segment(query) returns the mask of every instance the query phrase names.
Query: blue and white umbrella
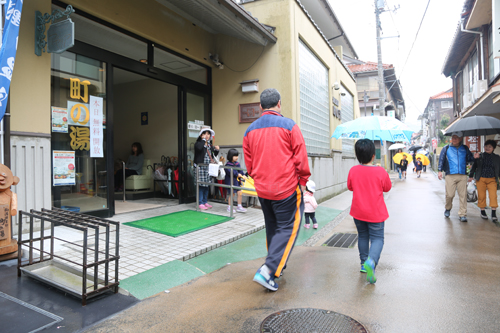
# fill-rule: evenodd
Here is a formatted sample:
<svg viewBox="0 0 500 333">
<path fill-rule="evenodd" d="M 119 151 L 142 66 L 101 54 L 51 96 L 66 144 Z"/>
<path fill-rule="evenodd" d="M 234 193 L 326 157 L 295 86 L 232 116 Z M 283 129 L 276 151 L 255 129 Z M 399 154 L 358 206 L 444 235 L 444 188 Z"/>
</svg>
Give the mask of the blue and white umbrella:
<svg viewBox="0 0 500 333">
<path fill-rule="evenodd" d="M 410 142 L 413 132 L 407 125 L 392 117 L 380 116 L 371 116 L 367 117 L 362 117 L 345 123 L 338 126 L 332 136 L 332 138 L 341 139 L 362 139 L 366 138 L 372 140 L 381 140 L 395 142 L 399 141 Z"/>
</svg>

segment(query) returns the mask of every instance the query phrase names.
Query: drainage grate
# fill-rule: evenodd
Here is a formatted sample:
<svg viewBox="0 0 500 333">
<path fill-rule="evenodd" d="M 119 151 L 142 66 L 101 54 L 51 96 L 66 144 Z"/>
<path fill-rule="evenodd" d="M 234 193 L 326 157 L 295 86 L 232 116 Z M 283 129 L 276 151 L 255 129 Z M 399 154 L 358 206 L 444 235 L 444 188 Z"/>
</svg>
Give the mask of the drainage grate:
<svg viewBox="0 0 500 333">
<path fill-rule="evenodd" d="M 354 246 L 358 238 L 358 234 L 340 233 L 336 233 L 326 241 L 323 245 L 324 246 L 335 247 L 346 248 L 350 248 Z"/>
<path fill-rule="evenodd" d="M 326 333 L 353 333 L 357 332 L 364 333 L 368 332 L 363 325 L 352 318 L 336 312 L 320 309 L 301 308 L 285 310 L 275 313 L 267 317 L 262 323 L 260 328 L 260 332 L 267 333 L 305 333 L 309 332 Z"/>
</svg>

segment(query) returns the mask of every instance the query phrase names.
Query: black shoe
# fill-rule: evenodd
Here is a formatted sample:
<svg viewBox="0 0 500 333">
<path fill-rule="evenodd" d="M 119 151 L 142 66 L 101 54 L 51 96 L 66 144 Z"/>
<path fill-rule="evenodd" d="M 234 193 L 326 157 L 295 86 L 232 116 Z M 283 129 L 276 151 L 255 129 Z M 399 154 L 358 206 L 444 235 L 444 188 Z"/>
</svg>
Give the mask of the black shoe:
<svg viewBox="0 0 500 333">
<path fill-rule="evenodd" d="M 486 210 L 481 210 L 481 217 L 484 219 L 488 219 L 488 217 L 485 211 Z"/>
<path fill-rule="evenodd" d="M 449 218 L 450 216 L 450 210 L 445 210 L 444 215 L 445 217 Z"/>
<path fill-rule="evenodd" d="M 467 222 L 468 221 L 466 217 L 467 216 L 463 216 L 459 217 L 460 221 L 463 222 Z"/>
<path fill-rule="evenodd" d="M 492 216 L 492 221 L 494 222 L 498 222 L 498 218 L 496 216 Z"/>
</svg>

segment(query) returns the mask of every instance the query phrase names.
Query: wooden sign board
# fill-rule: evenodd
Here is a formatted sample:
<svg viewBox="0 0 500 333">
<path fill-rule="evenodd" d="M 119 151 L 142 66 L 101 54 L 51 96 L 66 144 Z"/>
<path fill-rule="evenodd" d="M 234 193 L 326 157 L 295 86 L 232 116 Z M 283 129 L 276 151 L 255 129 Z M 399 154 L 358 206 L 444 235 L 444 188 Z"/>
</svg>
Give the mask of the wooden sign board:
<svg viewBox="0 0 500 333">
<path fill-rule="evenodd" d="M 251 123 L 257 119 L 261 116 L 262 111 L 260 107 L 260 103 L 250 103 L 246 104 L 240 104 L 239 107 L 239 123 Z"/>
</svg>

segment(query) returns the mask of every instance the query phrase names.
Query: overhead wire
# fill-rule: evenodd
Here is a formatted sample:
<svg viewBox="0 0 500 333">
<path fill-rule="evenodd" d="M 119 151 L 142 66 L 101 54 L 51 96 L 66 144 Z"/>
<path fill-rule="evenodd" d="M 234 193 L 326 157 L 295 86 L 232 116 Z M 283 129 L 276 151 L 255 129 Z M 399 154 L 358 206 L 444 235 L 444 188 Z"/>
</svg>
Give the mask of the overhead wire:
<svg viewBox="0 0 500 333">
<path fill-rule="evenodd" d="M 252 65 L 251 65 L 247 68 L 243 70 L 235 70 L 230 67 L 225 63 L 222 64 L 230 70 L 234 72 L 244 72 L 252 68 L 257 62 L 261 57 L 263 54 L 264 50 L 266 46 L 264 45 L 261 51 L 261 52 L 257 58 Z"/>
<path fill-rule="evenodd" d="M 400 79 L 407 64 L 412 52 L 413 48 L 418 37 L 419 32 L 422 26 L 422 24 L 425 18 L 431 0 L 428 0 L 424 13 L 420 22 L 419 27 L 417 31 L 413 42 L 407 57 L 400 74 Z"/>
</svg>

